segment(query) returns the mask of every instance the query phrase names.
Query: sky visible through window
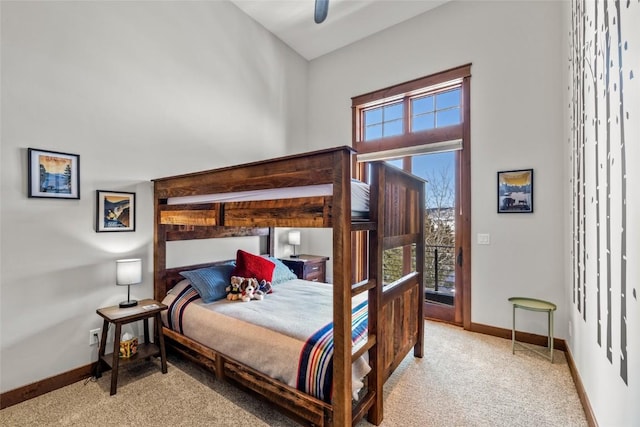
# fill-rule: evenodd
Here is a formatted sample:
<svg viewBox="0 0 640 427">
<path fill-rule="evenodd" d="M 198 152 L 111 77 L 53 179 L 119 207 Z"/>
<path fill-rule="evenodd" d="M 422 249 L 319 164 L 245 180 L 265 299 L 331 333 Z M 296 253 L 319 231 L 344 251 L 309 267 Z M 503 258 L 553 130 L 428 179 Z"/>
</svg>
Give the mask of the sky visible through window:
<svg viewBox="0 0 640 427">
<path fill-rule="evenodd" d="M 455 171 L 455 151 L 446 151 L 448 152 L 434 153 L 415 156 L 412 156 L 412 173 L 417 176 L 430 182 L 434 178 L 439 179 L 446 172 L 445 178 L 450 184 L 452 189 L 450 199 L 446 202 L 447 207 L 454 207 Z M 402 159 L 387 160 L 387 162 L 399 168 L 402 168 Z M 426 185 L 426 191 L 429 192 L 429 182 Z M 431 183 L 435 185 L 440 185 L 442 184 Z"/>
</svg>

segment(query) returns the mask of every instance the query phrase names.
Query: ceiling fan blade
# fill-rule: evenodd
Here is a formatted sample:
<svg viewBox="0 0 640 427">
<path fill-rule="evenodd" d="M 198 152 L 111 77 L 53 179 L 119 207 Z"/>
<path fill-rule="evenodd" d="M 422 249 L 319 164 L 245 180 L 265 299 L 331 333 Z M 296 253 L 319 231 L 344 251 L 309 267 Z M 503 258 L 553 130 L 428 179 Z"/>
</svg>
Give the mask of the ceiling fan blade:
<svg viewBox="0 0 640 427">
<path fill-rule="evenodd" d="M 326 18 L 328 14 L 329 0 L 315 0 L 315 6 L 314 21 L 318 24 L 322 23 Z"/>
</svg>

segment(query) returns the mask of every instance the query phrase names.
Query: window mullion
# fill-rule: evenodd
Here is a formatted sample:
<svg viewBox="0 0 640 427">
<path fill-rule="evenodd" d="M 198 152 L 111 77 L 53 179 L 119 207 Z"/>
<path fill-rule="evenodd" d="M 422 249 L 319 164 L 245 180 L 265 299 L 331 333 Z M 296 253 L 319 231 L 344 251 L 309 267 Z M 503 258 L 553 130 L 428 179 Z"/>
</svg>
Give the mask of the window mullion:
<svg viewBox="0 0 640 427">
<path fill-rule="evenodd" d="M 404 112 L 403 119 L 403 135 L 408 135 L 410 132 L 411 127 L 410 126 L 410 116 L 411 114 L 409 108 L 409 97 L 404 97 L 403 100 L 403 108 Z"/>
</svg>

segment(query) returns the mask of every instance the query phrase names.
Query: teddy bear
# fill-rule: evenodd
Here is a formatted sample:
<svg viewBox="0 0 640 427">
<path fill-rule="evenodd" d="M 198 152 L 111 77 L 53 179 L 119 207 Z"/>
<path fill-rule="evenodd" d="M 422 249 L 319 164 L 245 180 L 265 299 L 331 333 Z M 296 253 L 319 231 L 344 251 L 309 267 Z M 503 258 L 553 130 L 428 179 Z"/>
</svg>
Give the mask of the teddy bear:
<svg viewBox="0 0 640 427">
<path fill-rule="evenodd" d="M 230 281 L 230 285 L 226 287 L 227 296 L 227 300 L 232 301 L 241 299 L 242 295 L 242 291 L 241 286 L 244 280 L 244 278 L 236 276 L 231 276 Z"/>
<path fill-rule="evenodd" d="M 260 281 L 258 289 L 265 295 L 273 292 L 271 282 L 267 281 L 264 279 Z"/>
<path fill-rule="evenodd" d="M 244 278 L 241 285 L 241 300 L 244 302 L 248 302 L 252 300 L 263 300 L 263 294 L 258 288 L 259 284 L 256 278 Z"/>
</svg>

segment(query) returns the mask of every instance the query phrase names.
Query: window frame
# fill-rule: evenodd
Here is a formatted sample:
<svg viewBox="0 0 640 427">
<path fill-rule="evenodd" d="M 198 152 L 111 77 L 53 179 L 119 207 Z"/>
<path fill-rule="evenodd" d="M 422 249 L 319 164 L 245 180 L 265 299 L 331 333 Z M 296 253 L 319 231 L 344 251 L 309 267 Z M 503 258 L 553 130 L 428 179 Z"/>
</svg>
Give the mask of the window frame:
<svg viewBox="0 0 640 427">
<path fill-rule="evenodd" d="M 352 98 L 352 143 L 358 154 L 362 154 L 413 147 L 433 143 L 462 139 L 464 131 L 464 119 L 463 112 L 465 107 L 464 102 L 465 97 L 463 83 L 464 78 L 470 77 L 471 63 L 435 74 L 423 77 L 404 83 L 358 96 Z M 447 91 L 458 87 L 461 91 L 460 107 L 461 117 L 461 122 L 457 124 L 412 132 L 410 130 L 411 100 L 431 93 L 435 94 Z M 403 118 L 403 134 L 364 141 L 364 111 L 369 110 L 400 101 L 403 102 L 404 113 Z"/>
</svg>

